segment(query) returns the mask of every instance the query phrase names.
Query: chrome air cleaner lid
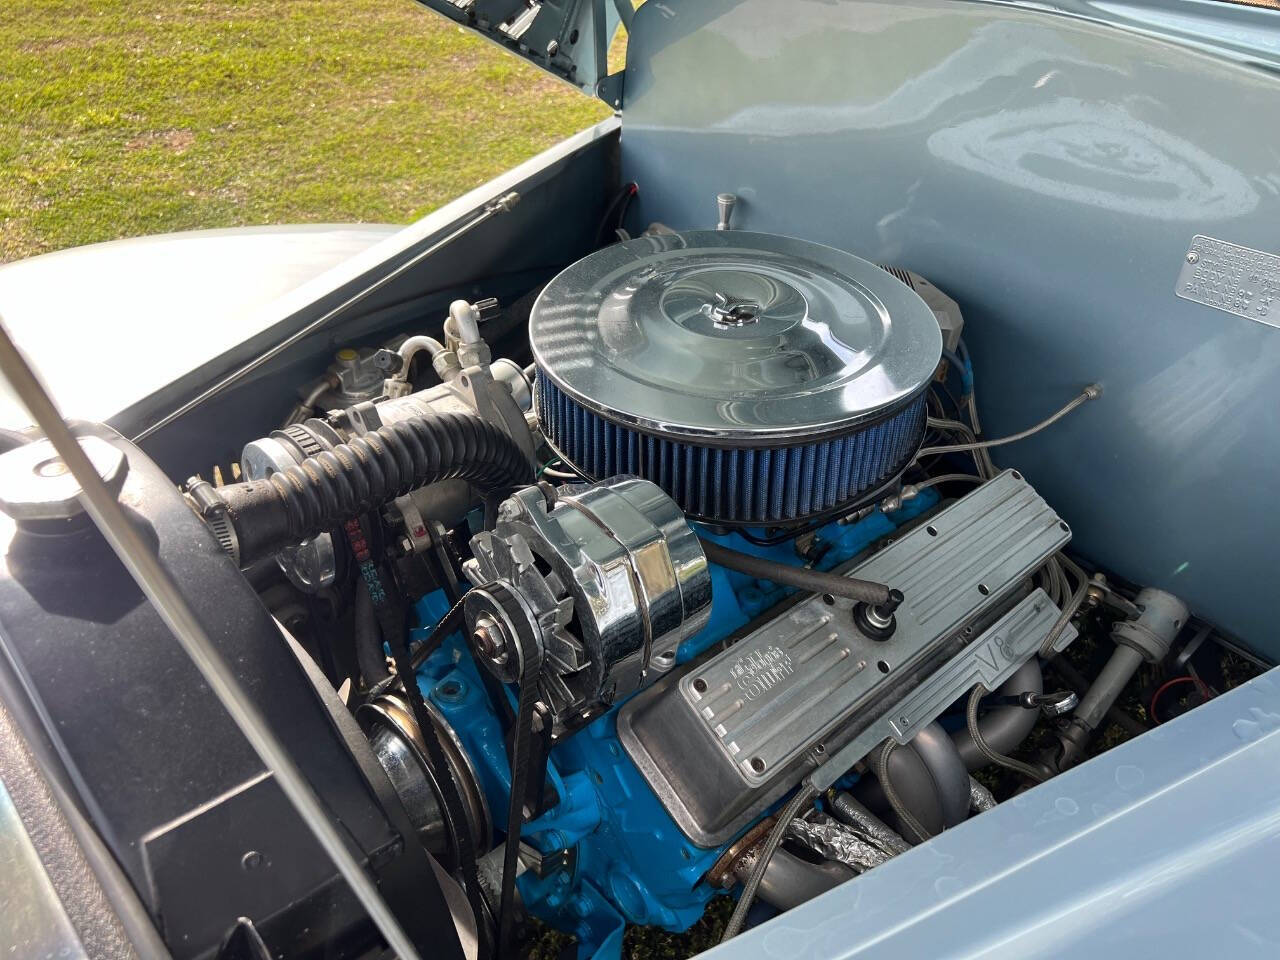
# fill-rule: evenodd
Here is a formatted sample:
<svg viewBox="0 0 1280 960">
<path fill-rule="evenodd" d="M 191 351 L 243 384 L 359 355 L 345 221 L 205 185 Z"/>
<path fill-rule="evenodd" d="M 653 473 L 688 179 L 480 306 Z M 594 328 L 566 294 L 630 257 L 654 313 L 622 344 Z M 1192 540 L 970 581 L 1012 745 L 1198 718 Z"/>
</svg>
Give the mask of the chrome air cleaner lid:
<svg viewBox="0 0 1280 960">
<path fill-rule="evenodd" d="M 654 435 L 692 438 L 713 446 L 748 438 L 765 443 L 786 443 L 843 431 L 885 416 L 921 393 L 939 362 L 942 342 L 938 321 L 922 300 L 906 285 L 873 264 L 834 248 L 794 238 L 735 231 L 703 231 L 636 239 L 612 245 L 568 267 L 545 288 L 531 312 L 530 339 L 539 371 L 569 397 L 608 419 Z"/>
</svg>

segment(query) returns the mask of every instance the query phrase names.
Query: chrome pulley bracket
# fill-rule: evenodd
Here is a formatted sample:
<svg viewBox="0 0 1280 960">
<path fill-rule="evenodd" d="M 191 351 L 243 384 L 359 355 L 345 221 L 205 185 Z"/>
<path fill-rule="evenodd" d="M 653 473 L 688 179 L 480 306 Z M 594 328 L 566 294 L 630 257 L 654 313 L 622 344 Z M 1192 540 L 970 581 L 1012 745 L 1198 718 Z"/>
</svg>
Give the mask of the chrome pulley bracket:
<svg viewBox="0 0 1280 960">
<path fill-rule="evenodd" d="M 416 669 L 409 653 L 406 630 L 390 633 L 388 640 L 409 713 L 417 726 L 428 767 L 437 774 L 436 784 L 442 805 L 448 808 L 446 816 L 455 825 L 461 826 L 466 820 L 460 771 L 451 765 L 438 729 L 417 682 Z M 473 914 L 478 922 L 485 913 L 477 866 L 476 838 L 469 830 L 457 829 L 455 833 L 456 853 L 464 891 Z M 481 925 L 479 958 L 486 960 L 493 955 L 491 938 Z"/>
<path fill-rule="evenodd" d="M 543 696 L 544 688 L 539 682 L 546 664 L 544 638 L 533 614 L 519 593 L 503 582 L 493 582 L 469 591 L 462 602 L 472 654 L 485 670 L 502 683 L 516 685 L 518 692 L 517 714 L 508 726 L 507 747 L 512 770 L 520 770 L 526 777 L 524 790 L 512 789 L 519 799 L 526 820 L 536 816 L 557 801 L 546 785 L 547 760 L 553 740 L 553 715 Z"/>
<path fill-rule="evenodd" d="M 577 718 L 587 712 L 604 683 L 605 659 L 588 648 L 592 638 L 569 629 L 575 615 L 575 598 L 569 587 L 563 564 L 547 561 L 548 551 L 534 531 L 500 523 L 498 532 L 478 534 L 471 542 L 475 558 L 467 571 L 473 582 L 480 581 L 481 585 L 469 593 L 468 620 L 476 644 L 475 651 L 487 668 L 506 682 L 514 682 L 513 668 L 504 662 L 505 651 L 491 649 L 492 621 L 503 622 L 490 599 L 489 584 L 505 584 L 518 599 L 529 627 L 539 632 L 544 655 L 542 665 L 533 681 L 539 689 L 539 697 L 551 709 L 560 730 L 574 725 Z M 517 607 L 508 603 L 502 614 L 509 618 L 514 615 Z M 540 546 L 536 554 L 533 544 Z"/>
<path fill-rule="evenodd" d="M 447 762 L 447 769 L 438 769 L 430 760 L 428 746 L 412 707 L 403 691 L 391 688 L 359 706 L 355 717 L 370 740 L 374 753 L 389 778 L 424 846 L 451 871 L 459 867 L 459 852 L 465 841 L 461 833 L 467 831 L 477 849 L 486 850 L 491 846 L 492 820 L 476 769 L 455 731 L 435 705 L 424 699 L 423 705 L 435 738 Z M 455 789 L 461 805 L 449 802 Z M 460 823 L 454 819 L 460 811 L 465 816 Z"/>
</svg>

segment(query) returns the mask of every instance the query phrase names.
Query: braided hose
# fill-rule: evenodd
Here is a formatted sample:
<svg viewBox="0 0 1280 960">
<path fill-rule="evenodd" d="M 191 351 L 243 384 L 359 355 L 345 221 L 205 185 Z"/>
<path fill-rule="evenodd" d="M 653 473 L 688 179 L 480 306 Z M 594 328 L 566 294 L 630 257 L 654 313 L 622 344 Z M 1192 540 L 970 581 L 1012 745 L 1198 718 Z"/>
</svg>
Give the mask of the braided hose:
<svg viewBox="0 0 1280 960">
<path fill-rule="evenodd" d="M 886 798 L 901 822 L 916 838 L 915 842 L 922 843 L 932 836 L 929 830 L 923 826 L 906 805 L 896 790 L 889 772 L 889 758 L 900 745 L 894 740 L 888 737 L 884 742 L 882 748 L 875 757 L 874 768 Z"/>
<path fill-rule="evenodd" d="M 766 837 L 752 871 L 744 883 L 743 890 L 722 934 L 721 943 L 726 942 L 738 934 L 745 925 L 748 913 L 765 874 L 768 865 L 784 838 L 787 826 L 816 795 L 817 789 L 805 782 L 781 811 L 775 824 Z"/>
<path fill-rule="evenodd" d="M 1056 556 L 1058 563 L 1058 574 L 1062 588 L 1062 596 L 1066 596 L 1067 580 L 1062 568 L 1066 567 L 1076 579 L 1078 585 L 1076 591 L 1070 595 L 1065 605 L 1041 644 L 1039 654 L 1042 658 L 1049 659 L 1058 653 L 1054 648 L 1067 625 L 1079 611 L 1088 597 L 1088 591 L 1092 581 L 1086 572 L 1062 553 Z"/>
<path fill-rule="evenodd" d="M 966 709 L 966 722 L 971 737 L 979 752 L 992 763 L 1020 774 L 1036 783 L 1042 783 L 1047 779 L 1046 774 L 1035 766 L 996 751 L 986 741 L 979 726 L 978 711 L 981 700 L 989 691 L 979 682 L 972 690 L 968 699 Z"/>
<path fill-rule="evenodd" d="M 424 485 L 451 479 L 464 479 L 486 492 L 501 492 L 532 481 L 532 466 L 510 435 L 476 415 L 448 412 L 405 418 L 324 450 L 266 478 L 228 485 L 212 491 L 225 507 L 235 533 L 242 566 L 350 520 Z"/>
</svg>

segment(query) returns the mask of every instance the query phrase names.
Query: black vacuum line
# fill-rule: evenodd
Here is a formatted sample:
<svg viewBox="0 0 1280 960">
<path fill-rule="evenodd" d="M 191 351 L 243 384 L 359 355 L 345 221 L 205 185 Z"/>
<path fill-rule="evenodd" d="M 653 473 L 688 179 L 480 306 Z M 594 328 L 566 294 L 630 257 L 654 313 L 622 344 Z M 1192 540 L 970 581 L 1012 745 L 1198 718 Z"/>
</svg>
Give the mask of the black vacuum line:
<svg viewBox="0 0 1280 960">
<path fill-rule="evenodd" d="M 707 557 L 711 562 L 746 575 L 814 593 L 827 593 L 866 604 L 891 606 L 885 613 L 890 616 L 902 600 L 902 594 L 881 583 L 788 565 L 731 549 L 711 540 L 699 536 L 699 541 Z"/>
</svg>

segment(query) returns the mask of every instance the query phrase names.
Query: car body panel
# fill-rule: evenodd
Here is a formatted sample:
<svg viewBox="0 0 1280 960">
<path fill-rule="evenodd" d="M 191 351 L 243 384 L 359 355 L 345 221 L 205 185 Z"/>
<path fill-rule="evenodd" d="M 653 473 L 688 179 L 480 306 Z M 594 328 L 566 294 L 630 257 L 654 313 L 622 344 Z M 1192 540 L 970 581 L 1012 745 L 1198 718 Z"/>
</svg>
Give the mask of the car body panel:
<svg viewBox="0 0 1280 960">
<path fill-rule="evenodd" d="M 757 956 L 777 960 L 845 960 L 849 958 L 1117 958 L 1274 958 L 1280 951 L 1280 920 L 1269 881 L 1280 853 L 1280 804 L 1276 800 L 1275 771 L 1280 768 L 1280 673 L 1274 670 L 1241 687 L 947 831 L 923 845 L 703 955 L 712 960 Z"/>
<path fill-rule="evenodd" d="M 1042 434 L 992 452 L 997 462 L 1018 466 L 1073 527 L 1075 549 L 1108 568 L 1182 596 L 1201 614 L 1273 658 L 1280 655 L 1269 586 L 1277 564 L 1280 517 L 1263 499 L 1280 472 L 1280 328 L 1177 296 L 1178 278 L 1197 234 L 1280 254 L 1280 124 L 1269 122 L 1280 96 L 1280 77 L 1272 70 L 1074 15 L 1002 4 L 948 0 L 780 4 L 759 0 L 669 0 L 638 9 L 631 36 L 623 137 L 623 176 L 641 184 L 633 220 L 691 229 L 713 218 L 718 191 L 736 192 L 735 227 L 804 237 L 919 272 L 960 302 L 977 375 L 978 401 L 986 434 L 1003 437 L 1036 422 L 1091 382 L 1102 382 L 1104 396 Z M 1263 11 L 1275 36 L 1280 37 L 1280 11 Z"/>
<path fill-rule="evenodd" d="M 183 232 L 101 243 L 48 254 L 0 267 L 0 314 L 25 351 L 38 361 L 47 384 L 69 416 L 103 421 L 259 332 L 259 312 L 270 303 L 402 229 L 391 225 L 291 225 Z M 30 420 L 16 402 L 5 396 L 0 423 L 19 427 Z"/>
</svg>

